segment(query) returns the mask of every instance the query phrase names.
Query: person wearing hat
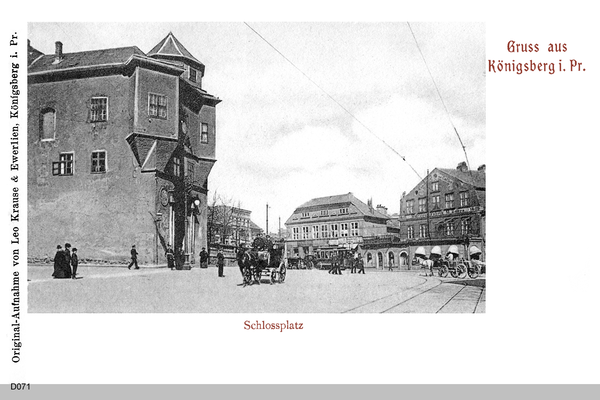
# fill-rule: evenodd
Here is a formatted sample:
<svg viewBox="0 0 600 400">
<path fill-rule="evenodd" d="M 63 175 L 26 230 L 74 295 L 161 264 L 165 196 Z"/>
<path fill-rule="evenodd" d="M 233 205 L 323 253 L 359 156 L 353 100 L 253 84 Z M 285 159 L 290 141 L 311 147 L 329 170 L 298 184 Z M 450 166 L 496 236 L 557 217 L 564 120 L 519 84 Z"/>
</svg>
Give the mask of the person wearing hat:
<svg viewBox="0 0 600 400">
<path fill-rule="evenodd" d="M 208 268 L 208 264 L 209 258 L 208 254 L 205 249 L 204 246 L 199 254 L 200 258 L 200 267 L 203 268 Z"/>
<path fill-rule="evenodd" d="M 54 270 L 52 276 L 55 278 L 62 278 L 62 266 L 64 258 L 64 252 L 61 245 L 57 245 L 57 250 L 54 259 Z"/>
<path fill-rule="evenodd" d="M 72 273 L 72 279 L 76 279 L 76 275 L 77 271 L 78 263 L 77 248 L 73 248 L 72 251 L 71 259 Z"/>
<path fill-rule="evenodd" d="M 224 267 L 224 256 L 220 246 L 219 248 L 218 246 L 217 260 L 218 274 L 219 277 L 224 277 L 223 271 Z"/>
<path fill-rule="evenodd" d="M 135 268 L 133 269 L 139 269 L 138 263 L 137 260 L 138 252 L 137 252 L 135 244 L 133 244 L 130 252 L 131 254 L 131 261 L 128 266 L 128 269 L 131 269 L 131 265 L 135 265 Z"/>
<path fill-rule="evenodd" d="M 174 252 L 172 246 L 169 244 L 165 253 L 167 259 L 168 267 L 169 269 L 174 270 L 175 266 L 174 257 Z"/>
<path fill-rule="evenodd" d="M 63 277 L 67 278 L 71 278 L 72 274 L 71 269 L 71 244 L 69 243 L 65 243 L 64 257 L 63 262 L 62 268 L 64 272 L 65 276 Z"/>
</svg>

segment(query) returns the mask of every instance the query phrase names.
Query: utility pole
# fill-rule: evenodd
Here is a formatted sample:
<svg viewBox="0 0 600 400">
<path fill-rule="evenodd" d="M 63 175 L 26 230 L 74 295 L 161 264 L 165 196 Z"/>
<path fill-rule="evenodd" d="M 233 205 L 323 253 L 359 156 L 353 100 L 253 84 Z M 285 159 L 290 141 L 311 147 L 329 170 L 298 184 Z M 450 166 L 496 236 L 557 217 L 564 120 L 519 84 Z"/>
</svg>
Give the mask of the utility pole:
<svg viewBox="0 0 600 400">
<path fill-rule="evenodd" d="M 269 233 L 268 211 L 269 207 L 267 202 L 266 204 L 266 230 L 265 234 L 268 235 Z"/>
<path fill-rule="evenodd" d="M 278 239 L 281 239 L 281 219 L 279 215 L 279 217 L 278 221 L 279 219 L 278 234 Z"/>
</svg>

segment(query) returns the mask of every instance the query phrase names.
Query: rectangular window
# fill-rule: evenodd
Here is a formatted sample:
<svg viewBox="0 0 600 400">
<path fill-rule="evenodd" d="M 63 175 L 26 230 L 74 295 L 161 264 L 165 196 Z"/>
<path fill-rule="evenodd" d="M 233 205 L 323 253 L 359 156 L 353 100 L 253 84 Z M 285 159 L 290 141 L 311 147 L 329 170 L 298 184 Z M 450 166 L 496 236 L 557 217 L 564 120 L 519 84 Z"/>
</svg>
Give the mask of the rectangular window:
<svg viewBox="0 0 600 400">
<path fill-rule="evenodd" d="M 149 116 L 162 119 L 167 119 L 167 97 L 163 95 L 149 93 L 148 101 L 149 105 L 148 112 Z"/>
<path fill-rule="evenodd" d="M 303 228 L 302 226 L 302 239 L 309 239 L 309 228 L 308 226 L 304 226 Z"/>
<path fill-rule="evenodd" d="M 419 237 L 423 238 L 427 237 L 427 225 L 422 224 L 422 225 L 419 226 Z"/>
<path fill-rule="evenodd" d="M 293 235 L 292 233 L 292 237 L 294 240 L 298 240 L 299 238 L 299 228 L 297 227 L 293 227 L 292 229 Z"/>
<path fill-rule="evenodd" d="M 204 123 L 202 123 L 201 126 L 201 143 L 205 143 L 204 144 L 208 143 L 208 124 Z"/>
<path fill-rule="evenodd" d="M 349 233 L 348 228 L 348 223 L 341 223 L 340 226 L 340 237 L 348 237 Z"/>
<path fill-rule="evenodd" d="M 466 235 L 470 233 L 469 230 L 469 225 L 470 225 L 468 220 L 462 220 L 461 223 L 461 233 L 462 235 Z"/>
<path fill-rule="evenodd" d="M 174 157 L 173 160 L 173 175 L 177 176 L 181 176 L 181 161 L 179 157 Z"/>
<path fill-rule="evenodd" d="M 447 223 L 446 224 L 446 234 L 447 236 L 451 236 L 454 235 L 454 227 L 453 223 L 449 222 Z"/>
<path fill-rule="evenodd" d="M 310 217 L 310 213 L 308 212 L 302 212 L 301 216 L 303 217 L 301 218 L 306 218 Z"/>
<path fill-rule="evenodd" d="M 322 238 L 329 238 L 328 228 L 327 225 L 322 225 L 321 228 L 321 234 Z"/>
<path fill-rule="evenodd" d="M 91 109 L 90 122 L 100 122 L 107 121 L 108 107 L 108 97 L 93 97 L 91 100 Z"/>
<path fill-rule="evenodd" d="M 351 225 L 351 236 L 359 236 L 359 223 L 357 222 L 352 222 Z"/>
<path fill-rule="evenodd" d="M 91 157 L 91 173 L 106 173 L 106 151 L 93 151 Z"/>
<path fill-rule="evenodd" d="M 185 165 L 186 169 L 185 176 L 192 180 L 193 182 L 195 170 L 195 165 L 193 161 L 189 159 L 186 158 L 185 161 Z"/>
<path fill-rule="evenodd" d="M 439 191 L 439 183 L 438 181 L 434 181 L 433 183 L 432 181 L 431 188 L 432 192 L 436 192 Z"/>
<path fill-rule="evenodd" d="M 413 214 L 414 212 L 414 200 L 409 200 L 407 201 L 406 202 L 406 213 L 409 214 Z"/>
<path fill-rule="evenodd" d="M 461 192 L 460 195 L 460 207 L 464 207 L 469 206 L 469 192 Z"/>
<path fill-rule="evenodd" d="M 340 214 L 348 214 L 348 208 L 341 208 L 339 211 Z"/>
<path fill-rule="evenodd" d="M 40 121 L 40 138 L 42 141 L 55 140 L 56 113 L 54 109 L 46 108 L 41 112 Z"/>
<path fill-rule="evenodd" d="M 321 210 L 320 215 L 323 216 L 327 216 L 329 215 L 328 210 Z"/>
<path fill-rule="evenodd" d="M 433 195 L 431 201 L 432 199 L 432 209 L 436 209 L 440 207 L 440 195 Z"/>
<path fill-rule="evenodd" d="M 73 153 L 61 153 L 59 156 L 59 162 L 52 162 L 52 171 L 53 175 L 62 176 L 73 175 Z"/>
<path fill-rule="evenodd" d="M 454 195 L 453 193 L 449 193 L 445 195 L 445 208 L 453 208 L 454 206 Z"/>
<path fill-rule="evenodd" d="M 319 226 L 313 226 L 312 229 L 312 233 L 313 239 L 318 239 L 319 237 Z"/>
<path fill-rule="evenodd" d="M 331 230 L 330 237 L 333 238 L 337 238 L 339 234 L 338 226 L 337 224 L 333 224 L 331 225 L 330 226 Z"/>
<path fill-rule="evenodd" d="M 413 239 L 414 237 L 414 230 L 413 226 L 408 226 L 407 229 L 407 238 L 409 239 Z"/>
<path fill-rule="evenodd" d="M 427 211 L 426 204 L 427 199 L 425 198 L 420 198 L 422 199 L 418 199 L 418 202 L 419 212 L 425 212 Z"/>
<path fill-rule="evenodd" d="M 189 80 L 193 82 L 197 82 L 197 71 L 195 69 L 190 67 L 189 70 Z"/>
</svg>

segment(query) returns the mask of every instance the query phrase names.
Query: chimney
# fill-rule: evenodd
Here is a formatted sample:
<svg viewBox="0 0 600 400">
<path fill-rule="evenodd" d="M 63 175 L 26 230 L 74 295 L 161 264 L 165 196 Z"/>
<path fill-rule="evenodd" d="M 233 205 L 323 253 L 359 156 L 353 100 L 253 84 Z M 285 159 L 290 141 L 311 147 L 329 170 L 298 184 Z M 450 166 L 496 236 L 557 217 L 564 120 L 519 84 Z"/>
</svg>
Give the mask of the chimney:
<svg viewBox="0 0 600 400">
<path fill-rule="evenodd" d="M 378 212 L 384 215 L 387 215 L 387 207 L 384 206 L 380 204 L 378 204 L 376 208 Z"/>
<path fill-rule="evenodd" d="M 54 63 L 59 63 L 63 58 L 63 46 L 62 42 L 58 41 L 56 41 L 55 44 L 55 58 Z"/>
<path fill-rule="evenodd" d="M 458 164 L 457 169 L 458 170 L 462 172 L 468 172 L 468 168 L 466 162 L 463 161 Z"/>
<path fill-rule="evenodd" d="M 486 172 L 486 166 L 487 165 L 483 164 L 482 165 L 478 167 L 478 171 L 482 172 Z"/>
</svg>

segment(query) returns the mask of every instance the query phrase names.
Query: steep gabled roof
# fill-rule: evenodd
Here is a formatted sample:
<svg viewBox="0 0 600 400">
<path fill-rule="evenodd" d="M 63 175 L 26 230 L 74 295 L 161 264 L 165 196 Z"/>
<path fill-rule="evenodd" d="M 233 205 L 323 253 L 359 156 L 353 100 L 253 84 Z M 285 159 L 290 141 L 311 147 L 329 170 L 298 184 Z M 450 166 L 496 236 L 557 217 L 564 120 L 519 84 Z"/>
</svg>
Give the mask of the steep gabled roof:
<svg viewBox="0 0 600 400">
<path fill-rule="evenodd" d="M 148 52 L 148 57 L 171 59 L 176 59 L 183 58 L 199 65 L 196 66 L 204 70 L 204 65 L 192 55 L 174 35 L 171 31 L 169 34 Z"/>
</svg>

